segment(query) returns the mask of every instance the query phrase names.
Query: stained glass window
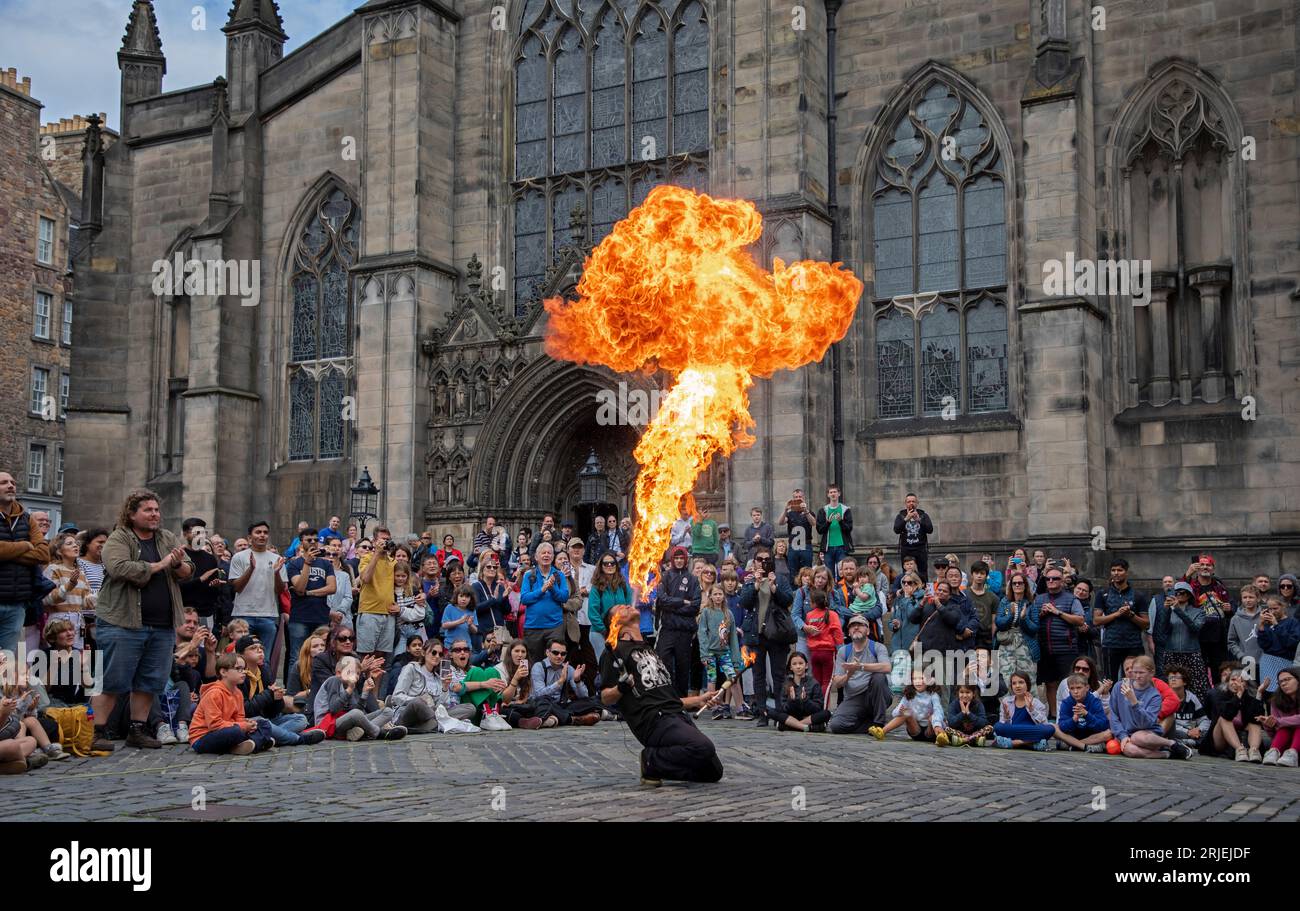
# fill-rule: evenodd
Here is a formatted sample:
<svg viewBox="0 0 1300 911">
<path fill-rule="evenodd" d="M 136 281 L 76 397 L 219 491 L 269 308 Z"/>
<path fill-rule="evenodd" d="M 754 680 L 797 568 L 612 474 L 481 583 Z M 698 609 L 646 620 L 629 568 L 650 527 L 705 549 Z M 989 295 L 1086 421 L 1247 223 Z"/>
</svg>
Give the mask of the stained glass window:
<svg viewBox="0 0 1300 911">
<path fill-rule="evenodd" d="M 909 417 L 914 413 L 914 380 L 915 320 L 910 314 L 894 311 L 878 320 L 876 333 L 877 377 L 881 418 Z"/>
<path fill-rule="evenodd" d="M 299 242 L 294 252 L 289 290 L 292 312 L 289 343 L 288 392 L 288 459 L 307 460 L 342 458 L 345 454 L 347 435 L 342 411 L 352 369 L 354 323 L 352 285 L 348 270 L 356 260 L 359 216 L 354 203 L 342 189 L 335 187 L 324 193 L 311 211 L 308 223 L 298 233 Z"/>
<path fill-rule="evenodd" d="M 956 409 L 960 393 L 960 371 L 958 354 L 960 349 L 960 320 L 956 309 L 943 306 L 921 319 L 921 370 L 923 413 L 927 415 L 940 415 L 946 407 Z"/>
<path fill-rule="evenodd" d="M 1004 163 L 986 110 L 938 75 L 911 89 L 907 105 L 901 106 L 874 163 L 870 194 L 875 308 L 876 406 L 879 418 L 905 418 L 946 414 L 946 406 L 955 406 L 957 414 L 1007 410 L 1007 231 Z"/>
<path fill-rule="evenodd" d="M 657 184 L 667 181 L 701 190 L 708 189 L 707 159 L 710 133 L 709 27 L 704 4 L 697 0 L 527 0 L 515 52 L 514 273 L 516 313 L 523 314 L 539 295 L 541 283 L 559 248 L 573 243 L 571 211 L 581 204 L 587 225 L 581 241 L 596 244 Z"/>
<path fill-rule="evenodd" d="M 969 410 L 973 413 L 1003 411 L 1008 406 L 1007 383 L 1007 323 L 1005 307 L 987 298 L 967 311 L 966 346 L 969 398 Z"/>
</svg>

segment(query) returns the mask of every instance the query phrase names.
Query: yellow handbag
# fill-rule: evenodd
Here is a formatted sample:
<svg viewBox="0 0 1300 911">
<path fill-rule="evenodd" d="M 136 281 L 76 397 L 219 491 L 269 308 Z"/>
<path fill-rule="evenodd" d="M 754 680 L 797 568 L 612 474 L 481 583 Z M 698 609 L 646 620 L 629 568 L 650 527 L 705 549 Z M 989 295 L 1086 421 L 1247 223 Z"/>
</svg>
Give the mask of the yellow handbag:
<svg viewBox="0 0 1300 911">
<path fill-rule="evenodd" d="M 83 705 L 66 707 L 50 707 L 45 710 L 45 714 L 59 725 L 59 740 L 65 751 L 76 757 L 109 756 L 110 752 L 91 750 L 94 739 L 94 727 L 87 715 L 87 707 Z"/>
</svg>

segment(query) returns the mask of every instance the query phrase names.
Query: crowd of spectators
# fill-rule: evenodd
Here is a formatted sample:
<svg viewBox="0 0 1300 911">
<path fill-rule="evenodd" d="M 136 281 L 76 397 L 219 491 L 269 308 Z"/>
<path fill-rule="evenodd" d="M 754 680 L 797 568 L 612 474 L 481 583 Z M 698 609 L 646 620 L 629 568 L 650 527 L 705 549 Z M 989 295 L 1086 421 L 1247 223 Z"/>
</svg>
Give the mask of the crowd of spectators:
<svg viewBox="0 0 1300 911">
<path fill-rule="evenodd" d="M 930 558 L 937 523 L 910 494 L 893 521 L 897 550 L 855 545 L 854 516 L 834 486 L 815 510 L 796 489 L 773 525 L 757 507 L 740 531 L 684 504 L 655 585 L 633 585 L 627 570 L 634 526 L 628 517 L 596 516 L 585 539 L 553 514 L 513 534 L 488 516 L 467 546 L 431 531 L 398 539 L 382 524 L 367 536 L 335 515 L 318 527 L 304 520 L 281 553 L 266 522 L 254 522 L 232 541 L 195 516 L 183 520 L 180 537 L 165 529 L 158 495 L 133 491 L 110 528 L 63 526 L 55 532 L 17 501 L 12 475 L 0 474 L 0 670 L 0 769 L 18 773 L 70 755 L 59 735 L 81 721 L 87 733 L 76 754 L 185 744 L 197 752 L 247 754 L 276 748 L 436 733 L 504 732 L 622 720 L 617 708 L 601 701 L 601 666 L 614 614 L 640 617 L 637 638 L 656 651 L 678 699 L 711 694 L 712 721 L 748 721 L 781 731 L 902 737 L 939 746 L 1074 750 L 1139 758 L 1209 756 L 1295 768 L 1300 747 L 1300 602 L 1295 575 L 1258 576 L 1230 591 L 1204 553 L 1147 592 L 1133 586 L 1123 557 L 1111 559 L 1105 584 L 1084 577 L 1067 558 L 1024 546 L 980 555 L 963 566 L 955 553 Z"/>
</svg>

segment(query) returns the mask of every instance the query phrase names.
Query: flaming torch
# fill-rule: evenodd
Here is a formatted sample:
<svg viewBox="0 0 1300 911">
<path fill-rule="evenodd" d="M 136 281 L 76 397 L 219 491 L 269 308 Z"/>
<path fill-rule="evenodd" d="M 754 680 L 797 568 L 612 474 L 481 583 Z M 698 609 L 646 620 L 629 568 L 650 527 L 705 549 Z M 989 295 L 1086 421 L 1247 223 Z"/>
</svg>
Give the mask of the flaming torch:
<svg viewBox="0 0 1300 911">
<path fill-rule="evenodd" d="M 770 273 L 756 264 L 746 249 L 762 236 L 762 218 L 749 201 L 719 199 L 663 184 L 616 226 L 587 259 L 574 301 L 546 300 L 549 323 L 546 350 L 553 358 L 604 365 L 620 373 L 664 368 L 675 380 L 633 453 L 640 467 L 636 485 L 637 526 L 629 556 L 629 579 L 639 595 L 642 584 L 657 585 L 659 558 L 667 548 L 680 501 L 714 457 L 728 457 L 737 447 L 753 445 L 747 393 L 754 379 L 816 361 L 848 331 L 863 284 L 838 264 L 802 260 L 788 266 L 777 258 Z"/>
<path fill-rule="evenodd" d="M 728 689 L 739 679 L 739 674 L 734 677 L 729 678 L 722 684 L 714 698 L 709 702 L 716 703 L 722 700 Z M 748 669 L 755 663 L 756 657 L 756 653 L 747 647 L 742 647 L 741 651 L 744 669 Z M 694 717 L 699 718 L 708 707 L 708 703 L 698 710 Z"/>
</svg>

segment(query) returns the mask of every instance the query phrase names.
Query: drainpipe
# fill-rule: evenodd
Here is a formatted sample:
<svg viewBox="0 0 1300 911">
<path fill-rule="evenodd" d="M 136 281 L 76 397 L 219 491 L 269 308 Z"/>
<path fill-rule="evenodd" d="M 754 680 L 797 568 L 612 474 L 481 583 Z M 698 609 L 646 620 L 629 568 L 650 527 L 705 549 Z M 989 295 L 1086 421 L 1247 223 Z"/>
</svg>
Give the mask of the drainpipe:
<svg viewBox="0 0 1300 911">
<path fill-rule="evenodd" d="M 828 209 L 831 225 L 831 262 L 841 262 L 839 209 L 837 199 L 837 162 L 836 151 L 837 117 L 835 92 L 837 15 L 843 0 L 825 0 L 827 44 L 827 69 L 826 80 L 828 177 L 827 183 Z M 841 343 L 837 341 L 831 348 L 833 422 L 833 483 L 842 489 L 844 459 Z"/>
</svg>

